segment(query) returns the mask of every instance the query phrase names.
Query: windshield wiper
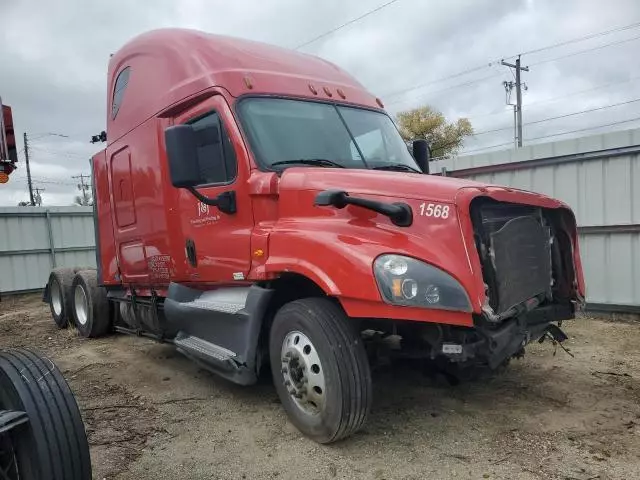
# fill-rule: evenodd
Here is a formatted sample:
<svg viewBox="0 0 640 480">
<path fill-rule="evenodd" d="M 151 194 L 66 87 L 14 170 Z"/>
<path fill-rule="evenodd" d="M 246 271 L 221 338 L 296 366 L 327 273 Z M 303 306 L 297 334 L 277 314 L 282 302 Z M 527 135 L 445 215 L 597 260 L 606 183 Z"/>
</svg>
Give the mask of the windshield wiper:
<svg viewBox="0 0 640 480">
<path fill-rule="evenodd" d="M 319 158 L 317 159 L 302 159 L 288 160 L 278 161 L 271 164 L 271 166 L 293 164 L 302 164 L 318 166 L 331 167 L 345 168 L 344 166 L 338 163 L 331 160 Z"/>
<path fill-rule="evenodd" d="M 397 171 L 401 171 L 418 173 L 422 173 L 422 172 L 414 168 L 404 164 L 396 163 L 398 164 L 391 164 L 376 166 L 371 167 L 372 170 L 380 170 Z"/>
</svg>

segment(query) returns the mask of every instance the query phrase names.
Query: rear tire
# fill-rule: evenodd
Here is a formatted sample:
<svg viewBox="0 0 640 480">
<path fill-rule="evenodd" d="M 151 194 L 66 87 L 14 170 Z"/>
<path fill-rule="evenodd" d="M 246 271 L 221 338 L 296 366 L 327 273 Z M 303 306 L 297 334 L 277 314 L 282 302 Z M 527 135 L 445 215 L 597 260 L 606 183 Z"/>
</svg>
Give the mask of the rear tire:
<svg viewBox="0 0 640 480">
<path fill-rule="evenodd" d="M 319 443 L 331 443 L 351 435 L 363 427 L 369 412 L 372 398 L 370 369 L 362 340 L 349 319 L 337 304 L 326 298 L 309 298 L 291 302 L 282 307 L 276 315 L 270 331 L 270 360 L 273 379 L 278 394 L 291 422 L 305 435 Z"/>
<path fill-rule="evenodd" d="M 48 280 L 49 300 L 49 305 L 53 319 L 58 328 L 66 328 L 72 320 L 72 284 L 75 272 L 73 268 L 56 268 L 51 273 Z"/>
<path fill-rule="evenodd" d="M 76 273 L 72 286 L 73 298 L 72 296 L 73 316 L 75 325 L 80 334 L 85 337 L 96 337 L 103 336 L 111 330 L 110 312 L 109 303 L 106 294 L 106 289 L 97 285 L 97 272 L 94 270 L 84 270 Z"/>
<path fill-rule="evenodd" d="M 10 478 L 19 478 L 23 480 L 90 480 L 92 476 L 89 449 L 83 422 L 75 399 L 65 380 L 55 365 L 49 360 L 23 349 L 0 352 L 0 409 L 22 411 L 28 415 L 28 422 L 13 428 L 5 435 L 1 435 L 3 450 L 3 470 L 9 465 Z M 15 471 L 16 463 L 19 475 Z"/>
</svg>

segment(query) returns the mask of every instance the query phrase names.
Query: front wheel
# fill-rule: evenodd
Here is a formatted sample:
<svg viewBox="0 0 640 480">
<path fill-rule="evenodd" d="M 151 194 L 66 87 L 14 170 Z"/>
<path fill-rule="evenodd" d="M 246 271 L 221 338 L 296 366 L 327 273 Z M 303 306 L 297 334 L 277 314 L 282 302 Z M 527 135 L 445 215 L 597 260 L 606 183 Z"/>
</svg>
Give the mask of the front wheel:
<svg viewBox="0 0 640 480">
<path fill-rule="evenodd" d="M 294 301 L 282 307 L 277 313 L 270 331 L 270 363 L 275 386 L 284 408 L 293 424 L 305 435 L 320 443 L 331 443 L 353 434 L 363 426 L 369 413 L 372 398 L 370 370 L 362 340 L 349 319 L 337 304 L 326 298 L 310 298 Z"/>
</svg>

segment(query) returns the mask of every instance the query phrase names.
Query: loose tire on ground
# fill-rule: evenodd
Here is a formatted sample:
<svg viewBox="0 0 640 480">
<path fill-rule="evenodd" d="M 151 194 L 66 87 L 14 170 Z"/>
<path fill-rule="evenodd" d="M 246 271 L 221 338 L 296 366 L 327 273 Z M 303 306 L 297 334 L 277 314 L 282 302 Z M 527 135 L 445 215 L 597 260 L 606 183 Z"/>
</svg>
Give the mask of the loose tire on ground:
<svg viewBox="0 0 640 480">
<path fill-rule="evenodd" d="M 97 272 L 94 270 L 83 270 L 76 273 L 72 285 L 72 305 L 73 319 L 76 327 L 81 335 L 85 337 L 98 337 L 106 334 L 111 330 L 110 311 L 105 289 L 97 285 Z"/>
<path fill-rule="evenodd" d="M 305 435 L 320 443 L 332 443 L 353 434 L 363 426 L 370 410 L 372 395 L 370 369 L 363 343 L 358 332 L 354 329 L 351 321 L 337 304 L 326 298 L 308 298 L 288 303 L 277 312 L 270 333 L 270 360 L 273 379 L 278 394 L 291 422 Z"/>
<path fill-rule="evenodd" d="M 48 280 L 49 304 L 54 321 L 59 328 L 67 328 L 68 324 L 73 321 L 72 312 L 72 283 L 74 278 L 75 272 L 73 268 L 56 268 L 51 273 Z"/>
<path fill-rule="evenodd" d="M 75 399 L 65 380 L 55 365 L 49 360 L 22 348 L 8 351 L 0 351 L 0 410 L 11 410 L 27 412 L 28 422 L 13 428 L 7 434 L 0 436 L 2 449 L 2 461 L 8 463 L 0 467 L 7 471 L 10 479 L 17 478 L 24 480 L 90 480 L 92 476 L 89 449 L 83 422 Z M 20 474 L 15 474 L 16 466 Z"/>
</svg>

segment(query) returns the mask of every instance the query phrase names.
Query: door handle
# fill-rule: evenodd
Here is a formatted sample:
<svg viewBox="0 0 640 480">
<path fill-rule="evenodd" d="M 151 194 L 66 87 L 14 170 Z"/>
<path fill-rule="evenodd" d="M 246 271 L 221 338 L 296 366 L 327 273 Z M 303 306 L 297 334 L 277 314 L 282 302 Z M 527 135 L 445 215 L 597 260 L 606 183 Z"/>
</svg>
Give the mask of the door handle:
<svg viewBox="0 0 640 480">
<path fill-rule="evenodd" d="M 195 243 L 192 239 L 188 238 L 187 238 L 185 243 L 185 247 L 187 258 L 189 263 L 192 267 L 196 267 L 197 265 L 197 259 Z"/>
</svg>

